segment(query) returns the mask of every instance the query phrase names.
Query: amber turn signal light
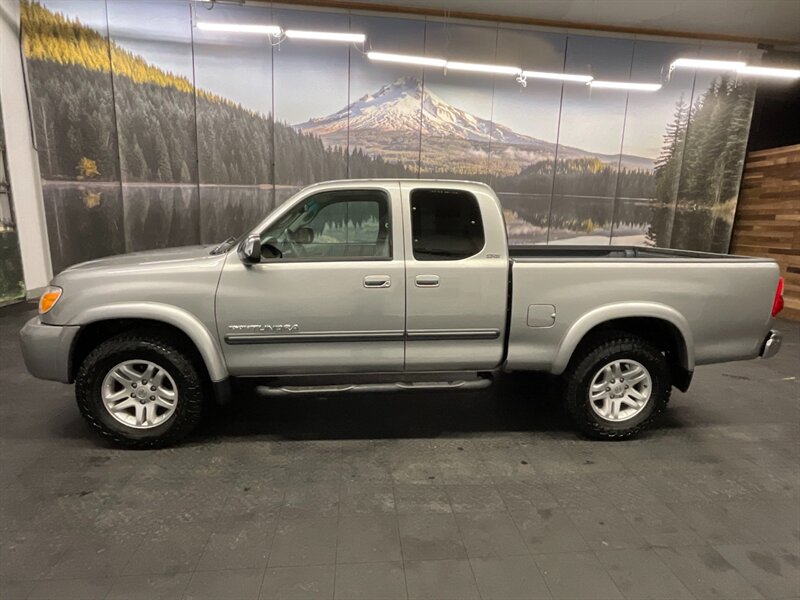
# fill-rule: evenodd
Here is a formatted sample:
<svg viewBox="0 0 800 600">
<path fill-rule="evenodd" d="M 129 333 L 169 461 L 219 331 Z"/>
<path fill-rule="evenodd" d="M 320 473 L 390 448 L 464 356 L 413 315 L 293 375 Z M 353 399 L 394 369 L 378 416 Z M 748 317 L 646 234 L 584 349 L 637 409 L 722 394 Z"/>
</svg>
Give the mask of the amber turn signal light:
<svg viewBox="0 0 800 600">
<path fill-rule="evenodd" d="M 52 286 L 47 288 L 40 298 L 39 303 L 39 314 L 44 314 L 51 310 L 61 297 L 62 293 L 62 289 L 57 287 Z"/>
</svg>

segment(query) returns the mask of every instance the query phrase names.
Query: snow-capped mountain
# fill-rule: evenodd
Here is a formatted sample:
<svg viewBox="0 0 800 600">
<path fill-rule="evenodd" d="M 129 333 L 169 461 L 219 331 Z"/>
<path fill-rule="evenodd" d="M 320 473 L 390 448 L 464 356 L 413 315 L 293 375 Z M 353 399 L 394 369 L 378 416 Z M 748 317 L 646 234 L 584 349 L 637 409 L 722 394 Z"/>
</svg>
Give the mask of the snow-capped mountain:
<svg viewBox="0 0 800 600">
<path fill-rule="evenodd" d="M 509 143 L 533 144 L 537 143 L 553 145 L 515 132 L 509 128 L 496 124 L 493 130 L 491 121 L 478 117 L 451 105 L 433 93 L 423 89 L 422 83 L 417 77 L 403 77 L 390 84 L 386 84 L 376 92 L 365 95 L 341 110 L 331 115 L 312 119 L 295 127 L 306 132 L 312 132 L 322 137 L 348 129 L 348 116 L 350 131 L 376 129 L 387 132 L 409 131 L 418 134 L 421 126 L 423 135 L 430 136 L 452 137 L 474 141 L 488 141 L 490 134 L 493 140 Z"/>
<path fill-rule="evenodd" d="M 368 93 L 335 113 L 322 117 L 317 117 L 293 126 L 298 130 L 316 135 L 329 145 L 345 145 L 349 139 L 350 146 L 360 147 L 369 154 L 381 154 L 388 158 L 404 162 L 416 160 L 419 149 L 420 127 L 427 146 L 435 146 L 439 142 L 448 144 L 448 153 L 452 152 L 452 143 L 459 139 L 473 144 L 491 142 L 496 150 L 505 154 L 509 162 L 521 166 L 553 155 L 557 144 L 516 132 L 509 127 L 481 118 L 454 106 L 422 86 L 422 82 L 417 77 L 402 77 L 372 93 Z M 596 157 L 605 162 L 617 162 L 619 155 L 602 155 L 581 149 L 561 146 L 558 155 L 564 158 Z M 652 169 L 652 160 L 643 157 L 623 155 L 623 166 Z"/>
</svg>

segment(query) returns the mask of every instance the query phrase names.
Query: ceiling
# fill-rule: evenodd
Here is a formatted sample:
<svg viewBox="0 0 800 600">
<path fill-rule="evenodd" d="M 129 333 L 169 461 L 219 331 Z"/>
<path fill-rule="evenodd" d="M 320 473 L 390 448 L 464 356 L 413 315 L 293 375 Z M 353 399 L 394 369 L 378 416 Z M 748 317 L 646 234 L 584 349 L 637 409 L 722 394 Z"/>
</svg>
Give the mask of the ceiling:
<svg viewBox="0 0 800 600">
<path fill-rule="evenodd" d="M 483 16 L 490 18 L 547 22 L 558 22 L 564 26 L 592 26 L 609 29 L 639 31 L 650 33 L 681 33 L 712 38 L 736 38 L 746 41 L 758 41 L 781 46 L 800 45 L 800 0 L 362 0 L 358 1 L 338 0 L 298 0 L 297 3 L 379 10 L 385 9 L 457 16 Z"/>
</svg>

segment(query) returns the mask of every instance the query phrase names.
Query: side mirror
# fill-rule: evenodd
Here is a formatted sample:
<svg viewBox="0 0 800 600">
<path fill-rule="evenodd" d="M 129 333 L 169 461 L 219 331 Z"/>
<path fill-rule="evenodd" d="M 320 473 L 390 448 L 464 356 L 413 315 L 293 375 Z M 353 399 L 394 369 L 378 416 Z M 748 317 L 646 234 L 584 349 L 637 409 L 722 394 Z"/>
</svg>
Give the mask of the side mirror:
<svg viewBox="0 0 800 600">
<path fill-rule="evenodd" d="M 261 259 L 261 243 L 260 236 L 256 235 L 252 235 L 247 237 L 244 241 L 240 243 L 238 250 L 238 255 L 244 264 L 252 264 L 259 263 Z"/>
</svg>

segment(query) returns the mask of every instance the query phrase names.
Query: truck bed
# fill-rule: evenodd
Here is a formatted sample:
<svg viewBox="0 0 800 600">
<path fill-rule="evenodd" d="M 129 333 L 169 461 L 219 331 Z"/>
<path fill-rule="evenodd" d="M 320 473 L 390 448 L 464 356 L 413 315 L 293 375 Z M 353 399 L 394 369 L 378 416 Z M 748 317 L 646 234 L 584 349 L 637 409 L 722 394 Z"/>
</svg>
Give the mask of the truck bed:
<svg viewBox="0 0 800 600">
<path fill-rule="evenodd" d="M 509 255 L 512 260 L 519 262 L 549 260 L 567 260 L 618 259 L 629 260 L 633 259 L 684 260 L 759 261 L 766 261 L 767 259 L 735 255 L 641 246 L 578 245 L 515 245 L 509 247 Z"/>
<path fill-rule="evenodd" d="M 552 246 L 514 246 L 510 248 L 511 284 L 511 311 L 507 360 L 509 369 L 550 371 L 557 374 L 562 371 L 573 348 L 570 341 L 580 340 L 593 326 L 629 316 L 667 320 L 680 332 L 693 359 L 687 362 L 690 371 L 694 365 L 753 358 L 758 355 L 771 323 L 771 309 L 779 276 L 778 265 L 767 259 L 691 251 L 629 246 Z"/>
</svg>

